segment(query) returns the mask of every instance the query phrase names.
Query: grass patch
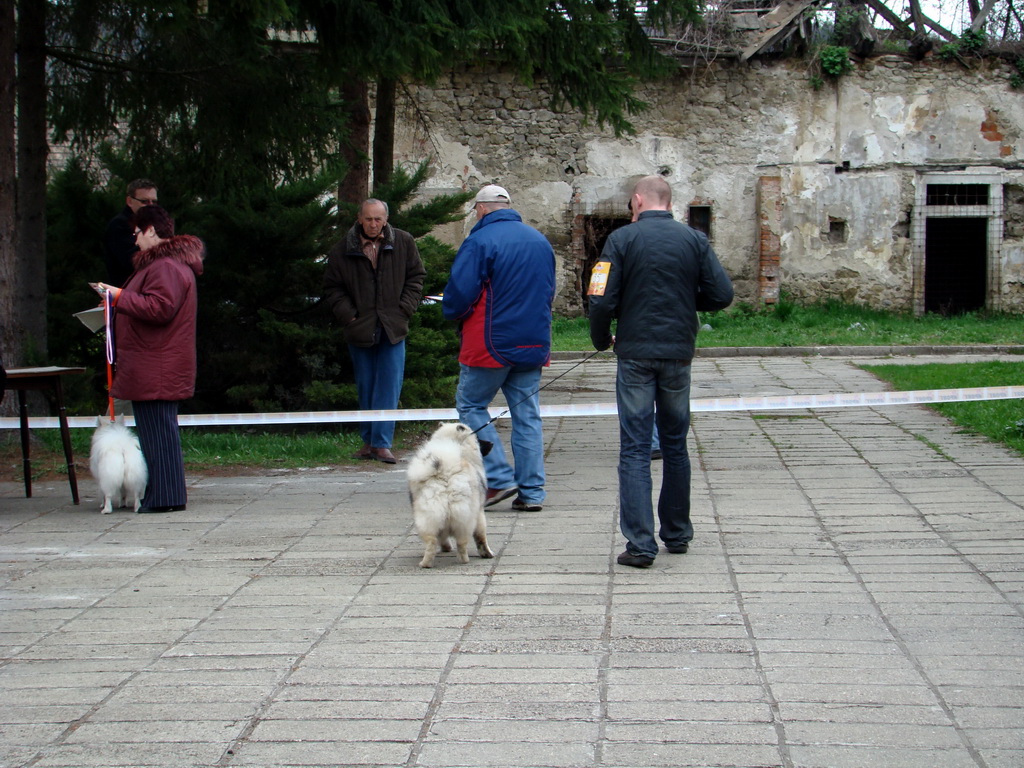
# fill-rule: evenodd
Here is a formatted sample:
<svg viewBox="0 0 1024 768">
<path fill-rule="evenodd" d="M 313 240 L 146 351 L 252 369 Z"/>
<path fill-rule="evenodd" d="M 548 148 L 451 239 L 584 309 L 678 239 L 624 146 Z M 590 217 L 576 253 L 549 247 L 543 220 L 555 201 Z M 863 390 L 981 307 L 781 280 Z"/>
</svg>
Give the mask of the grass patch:
<svg viewBox="0 0 1024 768">
<path fill-rule="evenodd" d="M 363 443 L 356 429 L 297 430 L 284 427 L 255 429 L 181 428 L 182 449 L 187 471 L 193 472 L 253 469 L 293 469 L 327 466 L 348 466 L 365 463 L 351 457 Z M 67 475 L 59 430 L 52 429 L 33 430 L 32 469 L 34 478 L 44 478 L 49 475 Z M 0 479 L 20 482 L 23 475 L 18 431 L 10 430 L 10 438 L 0 451 Z M 401 451 L 413 449 L 436 425 L 420 422 L 397 422 L 395 437 L 395 449 Z M 79 471 L 87 472 L 92 429 L 72 429 L 71 434 L 73 451 Z"/>
<path fill-rule="evenodd" d="M 187 469 L 194 471 L 231 467 L 274 468 L 292 469 L 325 466 L 347 466 L 366 463 L 351 457 L 363 445 L 358 431 L 352 428 L 316 429 L 296 430 L 287 428 L 252 430 L 237 430 L 189 428 L 182 430 L 182 448 Z M 435 425 L 420 422 L 397 422 L 393 446 L 397 452 L 414 448 Z"/>
<path fill-rule="evenodd" d="M 888 383 L 901 391 L 989 386 L 1024 386 L 1024 362 L 1009 362 L 991 361 L 974 363 L 904 365 L 892 364 L 860 366 Z M 1007 446 L 1024 457 L 1024 399 L 933 404 L 928 406 L 950 419 L 964 430 L 982 435 Z"/>
<path fill-rule="evenodd" d="M 893 313 L 832 301 L 801 305 L 784 300 L 772 307 L 758 309 L 743 303 L 719 312 L 700 313 L 701 331 L 697 337 L 697 347 L 894 346 L 929 345 L 1016 345 L 1021 343 L 1020 315 L 978 312 L 952 316 L 930 314 L 918 317 L 908 313 Z M 553 349 L 557 351 L 592 351 L 588 318 L 556 318 L 553 324 Z"/>
<path fill-rule="evenodd" d="M 214 430 L 190 428 L 181 430 L 182 448 L 187 468 L 197 470 L 235 466 L 245 466 L 263 468 L 295 468 L 352 464 L 356 462 L 351 456 L 361 445 L 361 440 L 356 432 L 275 430 Z"/>
<path fill-rule="evenodd" d="M 589 320 L 583 317 L 569 318 L 555 316 L 552 322 L 552 351 L 593 351 L 593 346 L 590 338 L 589 327 Z"/>
</svg>

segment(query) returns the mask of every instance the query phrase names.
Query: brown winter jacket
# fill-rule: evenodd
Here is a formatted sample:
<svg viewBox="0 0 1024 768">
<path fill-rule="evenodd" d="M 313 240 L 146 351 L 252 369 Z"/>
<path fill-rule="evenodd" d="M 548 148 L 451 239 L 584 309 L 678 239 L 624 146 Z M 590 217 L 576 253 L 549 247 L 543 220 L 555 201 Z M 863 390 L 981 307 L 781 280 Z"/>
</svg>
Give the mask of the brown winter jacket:
<svg viewBox="0 0 1024 768">
<path fill-rule="evenodd" d="M 114 316 L 116 367 L 110 395 L 124 400 L 139 401 L 161 400 L 180 401 L 193 396 L 196 375 L 196 327 L 197 305 L 196 277 L 202 273 L 205 248 L 201 239 L 188 235 L 170 237 L 153 248 L 134 254 L 135 271 L 125 284 L 117 300 Z"/>
<path fill-rule="evenodd" d="M 381 247 L 376 271 L 362 251 L 358 222 L 329 253 L 324 280 L 324 298 L 342 327 L 346 343 L 367 348 L 381 339 L 376 332 L 379 324 L 392 344 L 408 336 L 409 320 L 418 307 L 426 273 L 413 238 L 409 233 L 386 225 L 383 231 L 384 242 Z"/>
</svg>

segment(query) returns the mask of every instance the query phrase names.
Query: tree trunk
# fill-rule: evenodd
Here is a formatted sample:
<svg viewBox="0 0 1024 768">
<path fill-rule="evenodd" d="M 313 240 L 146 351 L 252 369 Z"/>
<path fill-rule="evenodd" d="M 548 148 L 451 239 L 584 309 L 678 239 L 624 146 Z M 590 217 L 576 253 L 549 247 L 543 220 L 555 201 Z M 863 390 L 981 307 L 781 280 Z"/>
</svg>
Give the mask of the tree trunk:
<svg viewBox="0 0 1024 768">
<path fill-rule="evenodd" d="M 921 8 L 920 0 L 910 0 L 910 13 L 916 35 L 925 35 L 927 31 L 923 12 Z"/>
<path fill-rule="evenodd" d="M 397 80 L 390 78 L 381 78 L 377 80 L 376 97 L 376 108 L 374 124 L 373 149 L 373 188 L 376 190 L 390 181 L 394 168 L 394 156 Z"/>
<path fill-rule="evenodd" d="M 339 201 L 343 203 L 359 204 L 369 196 L 369 148 L 370 114 L 368 95 L 368 86 L 366 81 L 354 78 L 341 87 L 341 95 L 344 105 L 350 116 L 349 133 L 343 140 L 343 155 L 348 165 L 347 173 L 339 185 Z"/>
<path fill-rule="evenodd" d="M 15 113 L 15 79 L 16 75 L 15 56 L 16 47 L 14 3 L 1 3 L 0 8 L 0 357 L 5 367 L 14 367 L 20 363 L 21 353 L 16 321 L 17 315 L 15 304 L 17 295 L 16 276 L 16 208 L 15 200 L 16 178 Z M 0 406 L 0 415 L 13 415 L 12 398 L 4 398 L 7 407 Z"/>
<path fill-rule="evenodd" d="M 996 3 L 996 0 L 986 0 L 983 6 L 975 10 L 972 8 L 972 21 L 970 29 L 974 32 L 978 32 L 983 29 L 986 20 Z"/>
<path fill-rule="evenodd" d="M 46 79 L 45 24 L 46 0 L 21 0 L 18 4 L 17 71 L 17 227 L 18 303 L 16 310 L 20 318 L 23 336 L 22 358 L 24 363 L 39 364 L 47 361 L 46 310 L 46 193 L 48 148 L 46 113 L 47 94 Z"/>
</svg>

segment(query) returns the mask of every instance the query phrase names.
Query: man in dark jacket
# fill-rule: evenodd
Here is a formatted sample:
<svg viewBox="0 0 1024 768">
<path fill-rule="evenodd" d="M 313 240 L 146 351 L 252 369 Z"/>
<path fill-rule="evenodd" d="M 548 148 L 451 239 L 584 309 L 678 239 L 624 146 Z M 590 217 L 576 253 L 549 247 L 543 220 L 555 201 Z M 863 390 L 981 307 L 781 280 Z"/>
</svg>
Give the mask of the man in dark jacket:
<svg viewBox="0 0 1024 768">
<path fill-rule="evenodd" d="M 540 511 L 545 497 L 544 447 L 538 395 L 542 368 L 550 362 L 551 310 L 555 287 L 555 261 L 552 247 L 540 232 L 523 222 L 519 213 L 512 209 L 509 193 L 498 185 L 487 185 L 477 193 L 473 208 L 479 220 L 458 250 L 443 297 L 443 316 L 460 323 L 460 376 L 455 400 L 461 421 L 479 432 L 479 437 L 494 444 L 483 460 L 488 482 L 487 503 L 488 507 L 514 495 L 513 508 L 522 511 Z M 510 466 L 487 408 L 500 388 L 510 409 L 514 468 Z"/>
<path fill-rule="evenodd" d="M 405 345 L 410 320 L 420 301 L 426 272 L 411 234 L 388 225 L 388 206 L 380 200 L 368 199 L 361 205 L 356 223 L 330 252 L 324 280 L 325 299 L 339 322 L 353 362 L 360 408 L 364 410 L 397 409 L 404 375 Z M 393 464 L 397 461 L 391 450 L 395 421 L 374 421 L 360 424 L 363 446 L 354 456 Z"/>
<path fill-rule="evenodd" d="M 626 550 L 617 557 L 620 564 L 636 567 L 650 567 L 659 550 L 654 534 L 651 471 L 651 439 L 657 403 L 657 421 L 664 464 L 663 481 L 658 503 L 659 534 L 669 553 L 685 553 L 694 533 L 690 520 L 690 463 L 686 443 L 689 426 L 690 373 L 698 325 L 697 312 L 723 309 L 733 301 L 733 287 L 704 234 L 672 219 L 670 187 L 661 176 L 648 176 L 637 182 L 631 201 L 637 221 L 610 234 L 588 288 L 591 338 L 596 349 L 603 350 L 613 344 L 618 359 L 616 392 L 620 429 L 619 485 L 620 528 L 627 541 Z M 617 319 L 616 336 L 611 336 L 611 320 Z"/>
<path fill-rule="evenodd" d="M 124 209 L 108 223 L 103 240 L 105 263 L 107 271 L 107 282 L 116 287 L 122 287 L 134 270 L 132 260 L 135 254 L 139 250 L 136 244 L 133 216 L 141 207 L 157 204 L 158 200 L 156 183 L 146 179 L 136 179 L 128 184 Z"/>
</svg>

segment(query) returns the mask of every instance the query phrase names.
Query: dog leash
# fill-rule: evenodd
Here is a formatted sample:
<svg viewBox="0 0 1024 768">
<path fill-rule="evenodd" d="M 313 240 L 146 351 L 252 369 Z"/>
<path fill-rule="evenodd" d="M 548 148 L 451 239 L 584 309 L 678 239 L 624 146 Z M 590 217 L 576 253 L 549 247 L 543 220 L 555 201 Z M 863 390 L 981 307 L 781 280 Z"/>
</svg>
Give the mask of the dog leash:
<svg viewBox="0 0 1024 768">
<path fill-rule="evenodd" d="M 534 392 L 514 404 L 509 406 L 484 424 L 472 432 L 474 435 L 493 423 L 519 405 L 539 394 L 539 392 L 578 367 L 606 350 L 597 350 L 571 366 L 560 374 L 541 386 Z"/>
<path fill-rule="evenodd" d="M 108 410 L 110 421 L 115 422 L 114 399 L 110 393 L 112 385 L 112 376 L 114 357 L 113 311 L 111 291 L 105 291 L 103 295 L 104 306 L 105 334 L 106 338 L 105 343 L 108 401 Z"/>
</svg>

